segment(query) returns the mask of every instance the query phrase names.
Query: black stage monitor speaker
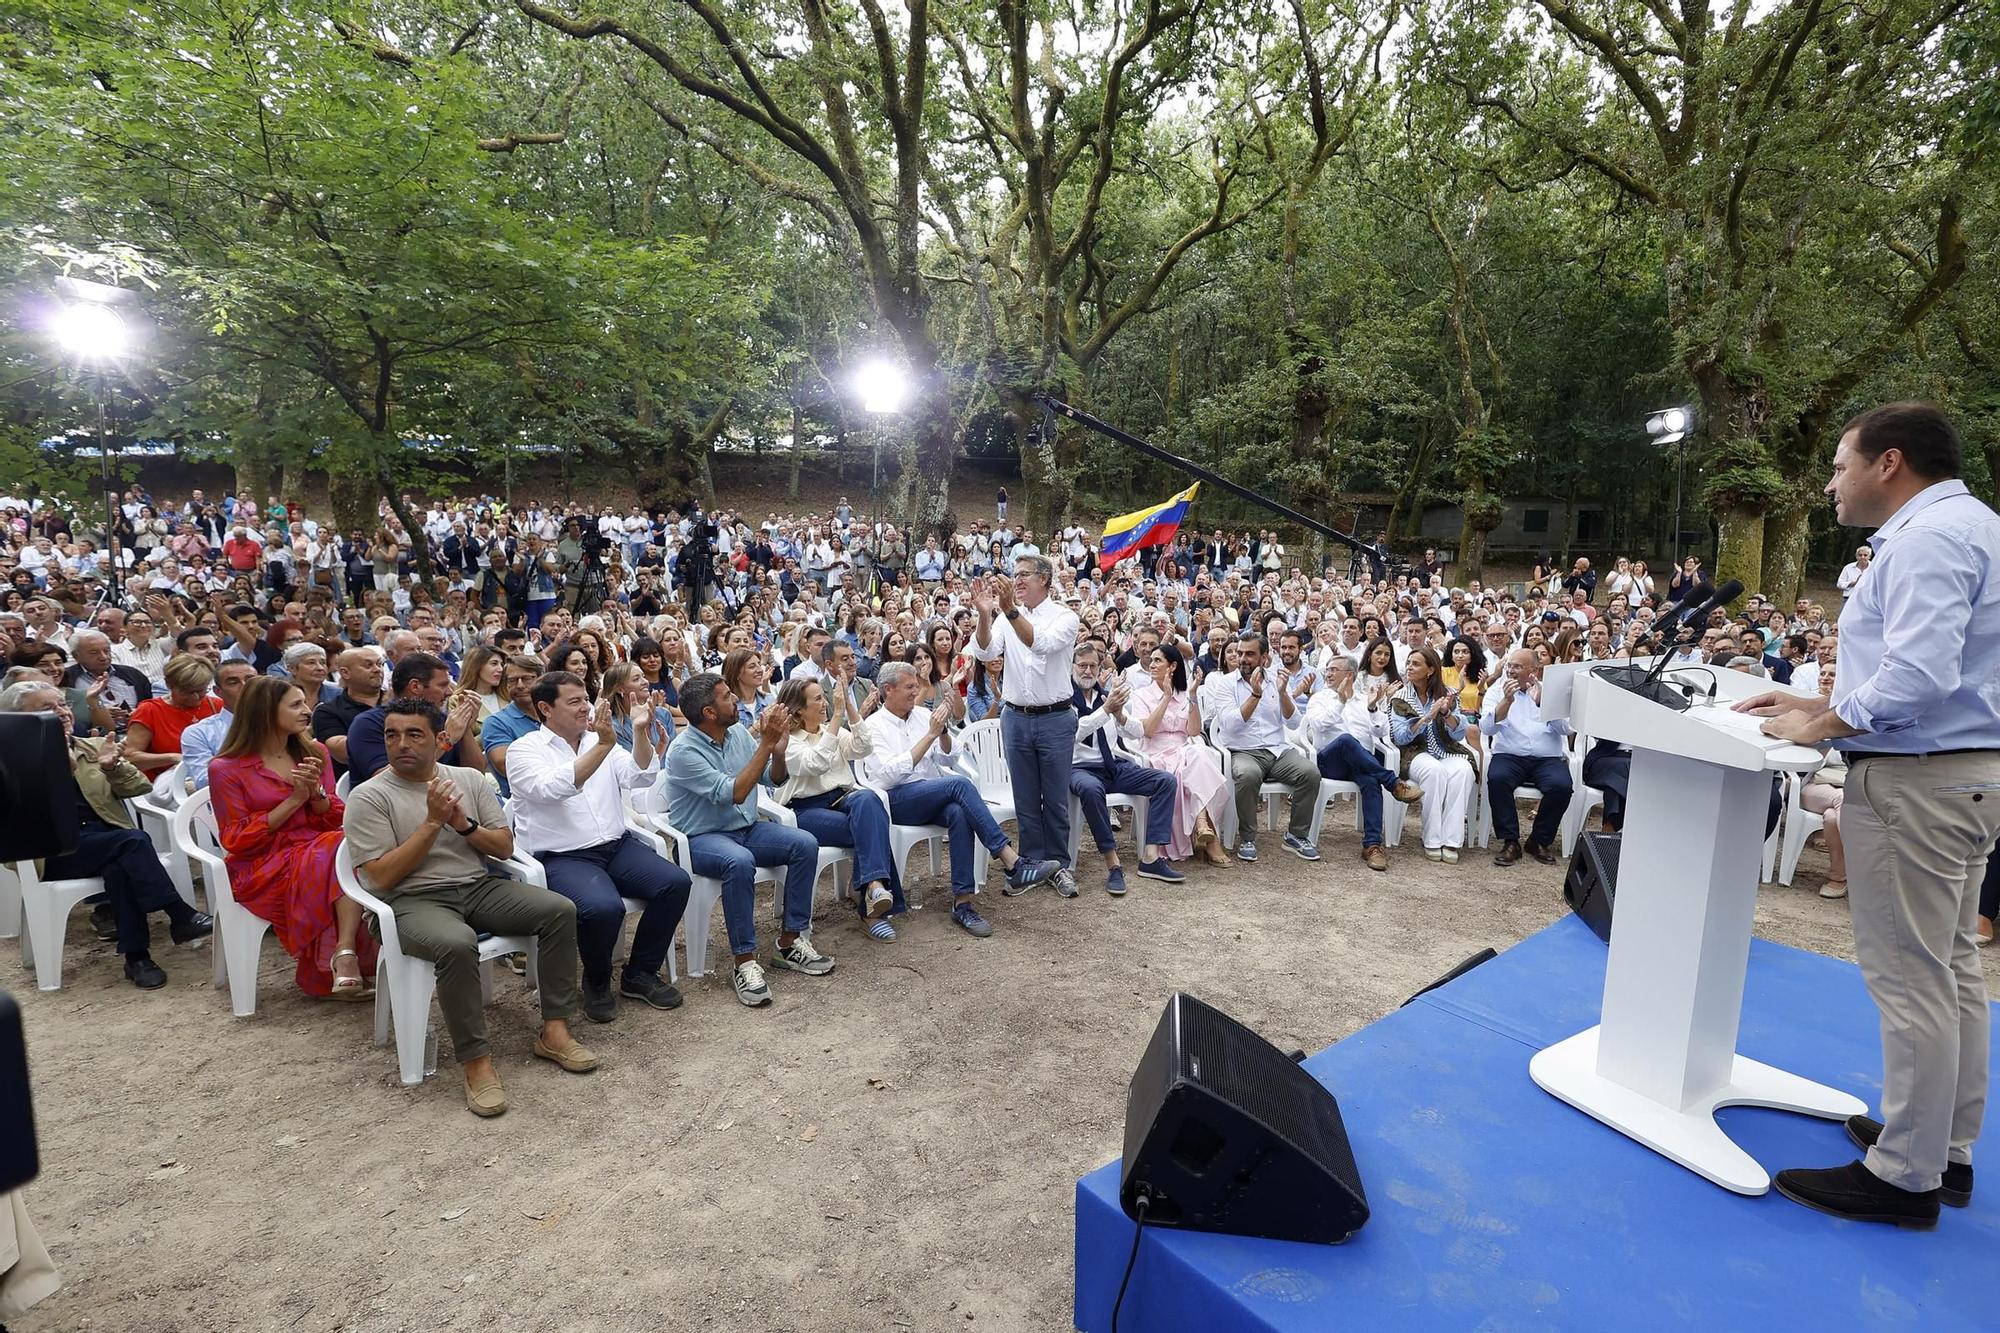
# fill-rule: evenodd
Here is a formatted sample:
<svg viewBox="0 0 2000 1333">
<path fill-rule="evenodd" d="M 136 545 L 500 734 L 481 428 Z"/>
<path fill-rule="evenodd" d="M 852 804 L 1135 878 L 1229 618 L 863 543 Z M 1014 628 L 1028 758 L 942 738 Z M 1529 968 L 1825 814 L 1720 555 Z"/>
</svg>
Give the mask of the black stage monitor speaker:
<svg viewBox="0 0 2000 1333">
<path fill-rule="evenodd" d="M 1612 929 L 1615 882 L 1619 859 L 1620 835 L 1614 833 L 1588 832 L 1583 835 L 1574 853 L 1564 882 L 1563 893 L 1568 906 L 1602 939 L 1608 942 Z"/>
<path fill-rule="evenodd" d="M 70 771 L 67 745 L 60 719 L 54 714 L 0 713 L 0 862 L 44 858 L 75 850 L 79 834 L 78 789 Z"/>
<path fill-rule="evenodd" d="M 1136 1219 L 1143 1194 L 1145 1224 L 1333 1245 L 1349 1238 L 1368 1218 L 1368 1207 L 1335 1097 L 1296 1062 L 1243 1025 L 1184 993 L 1172 997 L 1129 1087 L 1121 1184 L 1121 1205 Z"/>
</svg>

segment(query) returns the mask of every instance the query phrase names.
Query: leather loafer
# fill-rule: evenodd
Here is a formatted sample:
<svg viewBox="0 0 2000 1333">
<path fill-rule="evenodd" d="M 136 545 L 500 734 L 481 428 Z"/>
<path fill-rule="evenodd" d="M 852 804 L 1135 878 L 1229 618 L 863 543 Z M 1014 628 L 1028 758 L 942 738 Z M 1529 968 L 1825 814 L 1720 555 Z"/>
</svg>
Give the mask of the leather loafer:
<svg viewBox="0 0 2000 1333">
<path fill-rule="evenodd" d="M 1779 1172 L 1773 1181 L 1777 1190 L 1789 1199 L 1829 1215 L 1853 1221 L 1884 1222 L 1910 1229 L 1926 1230 L 1935 1228 L 1939 1216 L 1940 1190 L 1908 1192 L 1879 1179 L 1859 1160 L 1840 1167 L 1824 1169 L 1792 1169 Z"/>
<path fill-rule="evenodd" d="M 1556 864 L 1558 860 L 1557 856 L 1548 848 L 1530 841 L 1522 845 L 1526 854 L 1540 863 L 1550 865 Z"/>
<path fill-rule="evenodd" d="M 1518 862 L 1522 856 L 1522 848 L 1520 844 L 1511 840 L 1502 844 L 1500 851 L 1493 857 L 1493 863 L 1497 866 L 1510 866 Z"/>
<path fill-rule="evenodd" d="M 213 918 L 208 914 L 197 911 L 191 914 L 185 922 L 170 922 L 169 933 L 173 942 L 179 946 L 213 935 Z"/>
<path fill-rule="evenodd" d="M 568 1072 L 575 1073 L 587 1073 L 598 1067 L 599 1059 L 580 1043 L 573 1039 L 562 1049 L 550 1048 L 538 1035 L 532 1046 L 532 1054 L 555 1063 Z"/>
<path fill-rule="evenodd" d="M 1948 1163 L 1944 1169 L 1939 1194 L 1940 1203 L 1961 1208 L 1969 1206 L 1974 1182 L 1974 1169 L 1970 1164 Z M 1869 1117 L 1857 1115 L 1848 1118 L 1845 1124 L 1846 1131 L 1853 1142 L 1864 1150 L 1874 1147 L 1883 1131 L 1883 1124 Z"/>
<path fill-rule="evenodd" d="M 468 1108 L 478 1117 L 489 1118 L 500 1115 L 508 1109 L 509 1104 L 500 1081 L 496 1076 L 477 1083 L 467 1082 L 465 1089 L 465 1097 Z"/>
<path fill-rule="evenodd" d="M 166 973 L 151 958 L 127 959 L 124 965 L 125 975 L 137 988 L 150 990 L 165 987 L 168 979 Z"/>
</svg>

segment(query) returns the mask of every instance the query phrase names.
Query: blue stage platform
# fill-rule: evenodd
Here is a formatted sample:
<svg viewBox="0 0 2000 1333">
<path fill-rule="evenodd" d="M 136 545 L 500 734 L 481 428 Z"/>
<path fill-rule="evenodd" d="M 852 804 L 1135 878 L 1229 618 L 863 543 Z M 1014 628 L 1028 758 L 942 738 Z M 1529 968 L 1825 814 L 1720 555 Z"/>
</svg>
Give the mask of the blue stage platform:
<svg viewBox="0 0 2000 1333">
<path fill-rule="evenodd" d="M 1239 1330 L 1737 1330 L 1837 1333 L 1861 1329 L 2000 1329 L 2000 1301 L 1989 1266 L 2000 1251 L 2000 1167 L 1966 1210 L 1947 1208 L 1935 1232 L 1835 1221 L 1778 1196 L 1741 1197 L 1707 1182 L 1541 1091 L 1527 1073 L 1531 1054 L 1596 1022 L 1607 950 L 1571 917 L 1308 1060 L 1305 1067 L 1337 1094 L 1373 1216 L 1347 1245 L 1327 1247 L 1153 1229 L 1144 1236 L 1119 1327 L 1145 1333 L 1235 1333 Z M 1758 940 L 1752 946 L 1738 1051 L 1861 1096 L 1879 1109 L 1880 1065 L 1877 1018 L 1855 966 Z M 1105 1333 L 1134 1232 L 1117 1203 L 1117 1162 L 1077 1184 L 1075 1325 L 1086 1333 Z M 1837 1121 L 1735 1107 L 1720 1117 L 1738 1143 L 1769 1168 L 1840 1164 L 1858 1156 Z"/>
</svg>

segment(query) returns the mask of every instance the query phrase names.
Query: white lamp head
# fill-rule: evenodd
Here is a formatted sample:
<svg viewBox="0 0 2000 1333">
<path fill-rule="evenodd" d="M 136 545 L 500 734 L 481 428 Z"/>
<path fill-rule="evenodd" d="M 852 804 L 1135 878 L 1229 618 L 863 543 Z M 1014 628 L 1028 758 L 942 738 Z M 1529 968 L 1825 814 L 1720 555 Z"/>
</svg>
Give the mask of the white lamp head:
<svg viewBox="0 0 2000 1333">
<path fill-rule="evenodd" d="M 899 365 L 882 358 L 876 358 L 863 364 L 853 375 L 852 386 L 865 411 L 874 414 L 888 414 L 900 411 L 910 396 L 910 379 Z"/>
<path fill-rule="evenodd" d="M 123 318 L 111 306 L 87 301 L 76 301 L 60 306 L 52 322 L 52 331 L 57 341 L 68 353 L 80 359 L 97 360 L 114 360 L 127 350 L 128 332 Z"/>
</svg>

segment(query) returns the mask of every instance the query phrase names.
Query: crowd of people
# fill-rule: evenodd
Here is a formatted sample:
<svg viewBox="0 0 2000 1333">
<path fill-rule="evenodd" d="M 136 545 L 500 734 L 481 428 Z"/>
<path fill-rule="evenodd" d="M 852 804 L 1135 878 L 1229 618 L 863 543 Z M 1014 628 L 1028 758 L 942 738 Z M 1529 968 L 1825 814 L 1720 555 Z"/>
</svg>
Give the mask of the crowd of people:
<svg viewBox="0 0 2000 1333">
<path fill-rule="evenodd" d="M 72 732 L 84 839 L 49 872 L 105 878 L 96 920 L 139 987 L 165 984 L 148 946 L 147 914 L 165 912 L 176 944 L 208 934 L 209 918 L 184 904 L 121 802 L 167 773 L 210 796 L 236 900 L 271 922 L 305 992 L 342 1001 L 369 997 L 376 938 L 340 882 L 340 856 L 392 907 L 404 950 L 437 961 L 439 999 L 477 1114 L 506 1109 L 485 1030 L 476 959 L 480 932 L 537 936 L 542 1017 L 533 1052 L 577 1073 L 597 1063 L 568 1024 L 682 1003 L 662 971 L 697 875 L 719 882 L 734 994 L 749 1007 L 771 1002 L 770 969 L 819 979 L 836 965 L 813 941 L 813 900 L 823 847 L 852 854 L 851 905 L 868 940 L 889 945 L 909 901 L 891 841 L 895 825 L 943 830 L 955 927 L 982 938 L 995 928 L 977 899 L 997 862 L 1002 893 L 1081 893 L 1086 830 L 1110 896 L 1129 892 L 1112 806 L 1131 806 L 1134 875 L 1169 886 L 1277 851 L 1319 861 L 1322 781 L 1352 784 L 1362 827 L 1352 852 L 1372 871 L 1389 870 L 1384 800 L 1417 808 L 1426 860 L 1457 862 L 1484 801 L 1501 865 L 1556 859 L 1557 831 L 1574 789 L 1568 723 L 1542 715 L 1542 672 L 1558 664 L 1673 655 L 1830 693 L 1838 615 L 1810 598 L 1715 608 L 1674 647 L 1667 614 L 1715 591 L 1696 556 L 1659 581 L 1641 561 L 1539 563 L 1525 586 L 1454 580 L 1434 549 L 1402 565 L 1384 541 L 1309 563 L 1270 532 L 1184 533 L 1105 569 L 1082 526 L 1038 535 L 1008 519 L 1006 501 L 946 540 L 864 520 L 846 500 L 825 514 L 595 512 L 476 499 L 383 501 L 373 532 L 335 530 L 288 501 L 195 493 L 177 504 L 131 490 L 111 538 L 55 506 L 0 499 L 0 650 L 10 660 L 0 710 L 58 714 Z M 1603 793 L 1603 825 L 1621 826 L 1629 752 L 1600 741 L 1582 752 L 1582 781 Z M 1822 895 L 1841 896 L 1838 763 L 1804 787 L 1805 805 L 1823 816 L 1832 868 Z M 522 852 L 542 863 L 548 888 L 495 874 L 493 862 Z M 1259 810 L 1280 791 L 1290 807 L 1276 847 L 1260 847 Z M 753 890 L 775 881 L 779 930 L 761 943 Z M 634 832 L 634 819 L 665 824 L 680 840 L 670 859 Z M 1005 762 L 1007 791 L 973 780 L 979 747 Z M 613 961 L 631 903 L 639 916 L 623 964 Z M 1867 547 L 1840 578 L 1844 593 L 1866 575 Z M 1524 833 L 1514 793 L 1540 793 Z M 1990 885 L 1980 932 L 1989 938 L 2000 885 Z"/>
</svg>

